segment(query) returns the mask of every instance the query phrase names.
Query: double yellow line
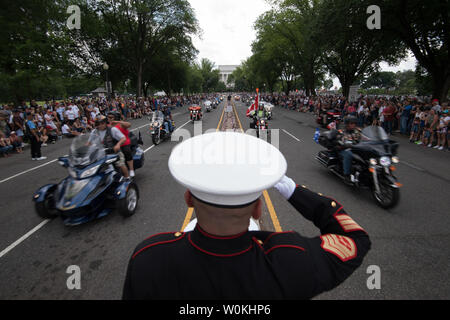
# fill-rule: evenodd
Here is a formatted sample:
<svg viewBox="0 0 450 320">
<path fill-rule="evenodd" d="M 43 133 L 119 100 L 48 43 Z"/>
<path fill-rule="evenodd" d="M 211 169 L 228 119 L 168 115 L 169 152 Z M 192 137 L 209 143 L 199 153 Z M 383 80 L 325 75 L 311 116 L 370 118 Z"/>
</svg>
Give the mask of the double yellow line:
<svg viewBox="0 0 450 320">
<path fill-rule="evenodd" d="M 272 220 L 274 227 L 276 232 L 283 232 L 273 205 L 267 190 L 266 189 L 263 193 L 264 198 Z M 191 221 L 194 210 L 194 208 L 188 208 L 185 219 L 182 226 L 181 231 L 183 231 Z M 234 102 L 233 104 L 233 109 L 236 118 L 239 124 L 240 129 L 243 133 L 245 132 L 243 128 L 236 110 Z M 220 127 L 222 123 L 225 111 L 226 106 L 224 106 L 223 111 L 218 124 L 216 131 L 220 131 Z"/>
</svg>

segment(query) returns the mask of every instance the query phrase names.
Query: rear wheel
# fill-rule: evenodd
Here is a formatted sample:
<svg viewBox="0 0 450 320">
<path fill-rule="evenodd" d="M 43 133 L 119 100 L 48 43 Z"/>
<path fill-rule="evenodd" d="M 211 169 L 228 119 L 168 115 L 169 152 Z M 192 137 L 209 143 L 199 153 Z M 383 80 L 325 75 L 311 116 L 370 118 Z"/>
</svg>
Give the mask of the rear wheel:
<svg viewBox="0 0 450 320">
<path fill-rule="evenodd" d="M 118 210 L 121 215 L 125 217 L 131 217 L 135 212 L 136 211 L 139 198 L 139 192 L 137 187 L 138 186 L 133 183 L 128 186 L 128 187 L 125 198 L 123 199 L 118 200 Z"/>
<path fill-rule="evenodd" d="M 58 212 L 55 207 L 54 193 L 52 192 L 48 192 L 50 193 L 47 193 L 43 202 L 36 202 L 35 205 L 35 209 L 37 213 L 41 218 L 46 219 L 52 219 L 58 216 Z"/>
<path fill-rule="evenodd" d="M 372 194 L 375 200 L 379 206 L 385 209 L 389 209 L 394 207 L 398 204 L 400 196 L 399 188 L 392 187 L 390 182 L 386 179 L 380 179 L 379 184 L 380 190 L 379 194 L 374 187 L 372 190 Z"/>
</svg>

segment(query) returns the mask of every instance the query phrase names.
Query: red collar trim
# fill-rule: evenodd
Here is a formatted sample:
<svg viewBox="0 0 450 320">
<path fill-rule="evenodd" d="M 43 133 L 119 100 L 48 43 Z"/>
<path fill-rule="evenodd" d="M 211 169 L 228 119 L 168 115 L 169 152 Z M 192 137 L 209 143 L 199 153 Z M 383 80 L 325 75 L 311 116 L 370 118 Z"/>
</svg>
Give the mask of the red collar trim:
<svg viewBox="0 0 450 320">
<path fill-rule="evenodd" d="M 200 233 L 209 238 L 220 240 L 227 240 L 236 239 L 242 236 L 248 232 L 247 230 L 243 232 L 233 236 L 218 236 L 210 234 L 205 231 L 201 228 L 199 224 L 197 224 L 197 228 Z"/>
<path fill-rule="evenodd" d="M 242 251 L 231 254 L 219 254 L 207 251 L 201 248 L 192 241 L 191 237 L 191 233 L 188 234 L 188 239 L 192 246 L 198 250 L 206 254 L 217 257 L 226 258 L 232 257 L 236 256 L 241 255 L 249 251 L 253 248 L 253 243 L 251 243 L 249 247 L 246 249 Z"/>
</svg>

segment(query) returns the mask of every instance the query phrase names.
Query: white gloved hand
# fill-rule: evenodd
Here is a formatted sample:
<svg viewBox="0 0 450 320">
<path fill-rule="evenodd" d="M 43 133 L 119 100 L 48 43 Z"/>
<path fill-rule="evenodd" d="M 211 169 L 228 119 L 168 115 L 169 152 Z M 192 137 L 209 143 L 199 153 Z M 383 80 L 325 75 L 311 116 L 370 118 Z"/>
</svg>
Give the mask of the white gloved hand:
<svg viewBox="0 0 450 320">
<path fill-rule="evenodd" d="M 290 178 L 286 176 L 284 176 L 280 182 L 273 187 L 278 190 L 283 197 L 287 200 L 289 200 L 292 196 L 297 186 L 295 182 Z"/>
</svg>

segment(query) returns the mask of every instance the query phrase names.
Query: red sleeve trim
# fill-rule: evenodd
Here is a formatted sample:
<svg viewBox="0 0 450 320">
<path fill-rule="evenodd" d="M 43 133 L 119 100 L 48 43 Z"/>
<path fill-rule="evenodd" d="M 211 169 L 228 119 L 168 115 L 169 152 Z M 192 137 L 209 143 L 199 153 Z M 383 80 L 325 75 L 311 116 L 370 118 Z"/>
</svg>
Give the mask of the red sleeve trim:
<svg viewBox="0 0 450 320">
<path fill-rule="evenodd" d="M 298 246 L 290 245 L 280 245 L 278 246 L 272 247 L 272 248 L 266 251 L 265 250 L 265 254 L 268 254 L 272 252 L 273 250 L 281 248 L 290 248 L 297 249 L 303 252 L 307 251 L 303 248 Z"/>
<path fill-rule="evenodd" d="M 144 251 L 152 247 L 159 245 L 173 243 L 178 241 L 184 238 L 186 234 L 184 234 L 180 237 L 172 240 L 167 241 L 159 242 L 149 245 L 141 249 L 135 253 L 132 257 L 132 259 L 135 259 L 137 255 L 138 255 Z M 168 233 L 163 233 L 166 234 Z M 174 233 L 169 233 L 172 234 Z"/>
<path fill-rule="evenodd" d="M 213 256 L 224 258 L 232 257 L 236 256 L 241 255 L 249 251 L 253 248 L 253 242 L 250 246 L 250 247 L 242 251 L 236 253 L 230 254 L 218 254 L 207 251 L 201 248 L 194 243 L 191 239 L 190 233 L 188 236 L 188 239 L 192 246 L 198 250 L 206 254 Z"/>
<path fill-rule="evenodd" d="M 266 238 L 264 242 L 264 246 L 273 236 L 277 235 L 286 234 L 291 234 L 295 232 L 293 231 L 289 231 L 285 232 L 273 233 Z"/>
</svg>

